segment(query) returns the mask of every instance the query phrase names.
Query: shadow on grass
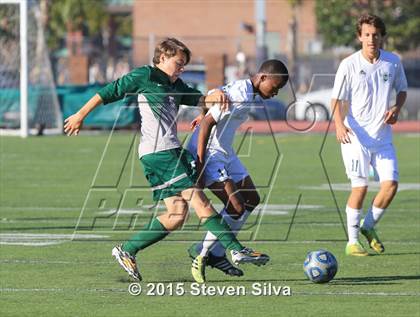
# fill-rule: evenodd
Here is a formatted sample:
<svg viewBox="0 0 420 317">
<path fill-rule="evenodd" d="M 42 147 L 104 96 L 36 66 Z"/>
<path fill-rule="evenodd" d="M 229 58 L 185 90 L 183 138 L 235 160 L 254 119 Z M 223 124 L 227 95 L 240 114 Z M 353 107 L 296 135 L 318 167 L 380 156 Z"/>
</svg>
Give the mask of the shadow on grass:
<svg viewBox="0 0 420 317">
<path fill-rule="evenodd" d="M 376 285 L 393 284 L 397 284 L 398 282 L 410 280 L 420 280 L 420 275 L 416 275 L 406 276 L 397 275 L 395 276 L 379 276 L 357 277 L 348 277 L 338 278 L 334 279 L 331 283 L 337 285 Z"/>
<path fill-rule="evenodd" d="M 227 279 L 209 280 L 206 283 L 210 284 L 221 283 L 237 284 L 248 283 L 261 283 L 259 284 L 274 282 L 309 282 L 306 278 L 298 279 L 246 279 L 236 278 L 232 277 L 231 279 Z M 145 279 L 140 282 L 145 284 L 150 283 L 162 283 L 166 284 L 171 283 L 196 283 L 191 279 L 174 278 L 173 280 L 149 280 Z M 116 282 L 125 283 L 131 283 L 138 282 L 134 279 L 126 278 L 118 278 Z"/>
<path fill-rule="evenodd" d="M 393 256 L 410 255 L 420 255 L 420 252 L 399 252 L 397 253 L 392 253 L 376 254 L 371 254 L 374 256 Z"/>
</svg>

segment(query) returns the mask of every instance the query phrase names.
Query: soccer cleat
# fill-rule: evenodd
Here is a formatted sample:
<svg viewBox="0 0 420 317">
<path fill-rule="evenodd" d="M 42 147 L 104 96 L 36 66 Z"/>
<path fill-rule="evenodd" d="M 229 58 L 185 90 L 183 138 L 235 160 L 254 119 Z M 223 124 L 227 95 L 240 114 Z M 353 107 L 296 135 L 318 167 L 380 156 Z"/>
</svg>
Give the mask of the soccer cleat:
<svg viewBox="0 0 420 317">
<path fill-rule="evenodd" d="M 264 265 L 270 260 L 269 256 L 245 247 L 241 250 L 240 251 L 232 250 L 231 251 L 232 260 L 235 265 L 246 263 L 250 263 L 254 264 L 258 266 Z"/>
<path fill-rule="evenodd" d="M 206 279 L 205 278 L 205 274 L 206 258 L 200 255 L 199 255 L 193 260 L 192 264 L 191 271 L 193 277 L 196 282 L 201 284 L 205 283 Z"/>
<path fill-rule="evenodd" d="M 240 269 L 232 265 L 228 259 L 227 259 L 226 255 L 221 257 L 216 256 L 214 255 L 210 252 L 208 255 L 206 262 L 206 265 L 217 269 L 230 276 L 235 276 L 239 277 L 244 275 L 244 272 Z M 189 256 L 193 259 L 198 255 L 197 246 L 199 244 L 193 244 L 188 250 Z"/>
<path fill-rule="evenodd" d="M 363 226 L 361 226 L 361 231 L 362 235 L 364 235 L 368 241 L 370 248 L 374 250 L 377 253 L 383 253 L 385 249 L 384 250 L 384 246 L 377 235 L 376 230 L 375 232 L 374 228 L 368 229 L 363 228 Z"/>
<path fill-rule="evenodd" d="M 136 261 L 135 257 L 131 255 L 127 252 L 123 250 L 121 245 L 116 245 L 112 250 L 112 254 L 117 260 L 121 267 L 131 276 L 135 279 L 139 281 L 143 280 L 142 279 L 137 267 Z"/>
<path fill-rule="evenodd" d="M 352 244 L 348 243 L 347 243 L 345 251 L 346 255 L 357 256 L 368 256 L 369 254 L 363 247 L 359 242 L 357 242 Z"/>
<path fill-rule="evenodd" d="M 227 275 L 240 277 L 244 275 L 244 272 L 240 269 L 232 265 L 226 256 L 220 257 L 215 256 L 210 253 L 208 258 L 207 263 L 210 267 L 215 268 L 221 271 Z"/>
</svg>

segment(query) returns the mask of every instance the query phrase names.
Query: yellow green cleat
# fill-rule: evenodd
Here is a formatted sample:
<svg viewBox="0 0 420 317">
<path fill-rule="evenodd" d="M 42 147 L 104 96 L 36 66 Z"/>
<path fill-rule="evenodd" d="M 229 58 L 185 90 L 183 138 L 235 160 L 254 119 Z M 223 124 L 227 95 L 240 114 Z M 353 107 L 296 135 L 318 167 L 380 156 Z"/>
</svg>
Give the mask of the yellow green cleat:
<svg viewBox="0 0 420 317">
<path fill-rule="evenodd" d="M 206 258 L 206 266 L 211 266 L 209 267 L 215 268 L 226 274 L 226 275 L 239 277 L 244 275 L 244 272 L 240 269 L 232 265 L 232 263 L 227 259 L 226 254 L 220 257 L 212 254 L 212 252 L 209 252 Z M 197 250 L 198 248 L 198 243 L 194 243 L 196 244 L 191 245 L 189 249 L 188 248 L 188 253 L 191 259 L 195 259 L 199 253 Z"/>
<path fill-rule="evenodd" d="M 375 252 L 379 254 L 384 252 L 385 250 L 384 246 L 377 235 L 376 230 L 375 232 L 374 228 L 368 229 L 363 228 L 363 226 L 361 226 L 361 232 L 366 238 L 369 244 L 370 248 L 374 250 Z M 363 220 L 362 223 L 363 225 Z"/>
<path fill-rule="evenodd" d="M 352 244 L 348 243 L 347 243 L 345 251 L 346 255 L 355 256 L 368 256 L 369 254 L 359 242 L 357 242 Z"/>
<path fill-rule="evenodd" d="M 206 282 L 205 274 L 206 258 L 200 255 L 199 255 L 193 260 L 192 264 L 191 271 L 193 277 L 196 282 L 201 284 Z"/>
</svg>

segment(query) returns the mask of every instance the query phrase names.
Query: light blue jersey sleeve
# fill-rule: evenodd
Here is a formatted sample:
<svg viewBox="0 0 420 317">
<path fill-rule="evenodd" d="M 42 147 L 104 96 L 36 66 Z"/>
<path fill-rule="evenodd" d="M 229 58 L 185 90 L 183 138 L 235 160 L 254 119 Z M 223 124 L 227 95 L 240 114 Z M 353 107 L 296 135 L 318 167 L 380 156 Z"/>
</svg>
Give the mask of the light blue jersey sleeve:
<svg viewBox="0 0 420 317">
<path fill-rule="evenodd" d="M 340 64 L 335 77 L 334 85 L 331 98 L 334 99 L 348 101 L 350 97 L 349 95 L 350 87 L 349 88 L 350 81 L 347 64 L 346 60 L 343 60 Z"/>
<path fill-rule="evenodd" d="M 220 88 L 226 94 L 230 101 L 229 109 L 225 111 L 221 111 L 219 106 L 216 105 L 209 109 L 208 115 L 211 115 L 216 122 L 218 122 L 231 115 L 235 107 L 241 106 L 246 102 L 247 102 L 250 96 L 247 95 L 247 88 L 245 80 L 241 80 L 228 84 Z"/>
</svg>

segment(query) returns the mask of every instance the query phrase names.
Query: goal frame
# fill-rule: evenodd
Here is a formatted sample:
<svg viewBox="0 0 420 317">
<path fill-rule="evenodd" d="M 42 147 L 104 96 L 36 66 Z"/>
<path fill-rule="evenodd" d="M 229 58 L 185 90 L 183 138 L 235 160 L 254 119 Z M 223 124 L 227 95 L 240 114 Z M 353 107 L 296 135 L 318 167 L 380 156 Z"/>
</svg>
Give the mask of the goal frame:
<svg viewBox="0 0 420 317">
<path fill-rule="evenodd" d="M 63 125 L 61 117 L 56 117 L 55 126 L 46 128 L 40 127 L 30 127 L 29 124 L 29 82 L 29 54 L 28 50 L 29 46 L 29 38 L 28 31 L 29 24 L 28 20 L 29 12 L 29 0 L 0 0 L 0 5 L 5 4 L 19 5 L 19 30 L 20 34 L 19 39 L 20 63 L 19 67 L 20 75 L 20 83 L 19 90 L 20 94 L 19 107 L 19 128 L 15 129 L 0 129 L 0 136 L 19 136 L 26 139 L 29 135 L 51 135 L 63 134 Z M 51 98 L 55 99 L 55 110 L 61 113 L 57 96 L 55 95 Z M 50 83 L 55 94 L 57 92 L 54 81 L 52 77 Z M 49 60 L 49 67 L 51 67 Z"/>
<path fill-rule="evenodd" d="M 0 4 L 14 4 L 19 5 L 19 9 L 20 49 L 20 128 L 17 134 L 24 138 L 28 137 L 29 133 L 28 120 L 28 54 L 27 49 L 28 45 L 27 26 L 27 0 L 0 0 Z M 2 135 L 8 133 L 2 130 Z"/>
</svg>

